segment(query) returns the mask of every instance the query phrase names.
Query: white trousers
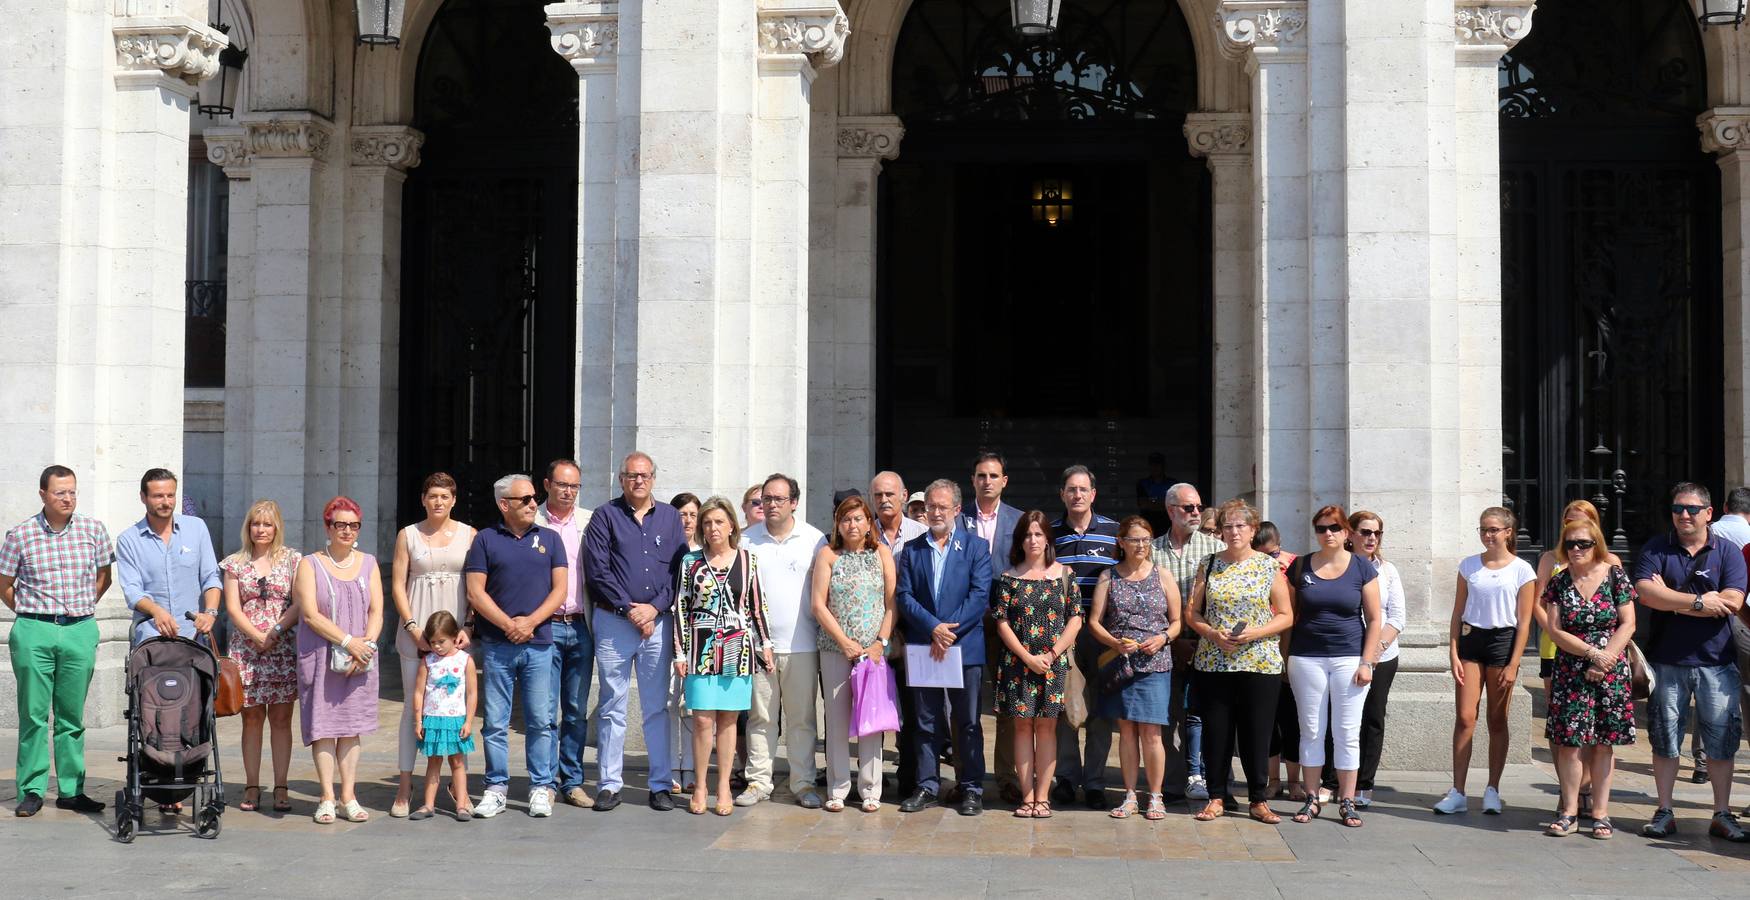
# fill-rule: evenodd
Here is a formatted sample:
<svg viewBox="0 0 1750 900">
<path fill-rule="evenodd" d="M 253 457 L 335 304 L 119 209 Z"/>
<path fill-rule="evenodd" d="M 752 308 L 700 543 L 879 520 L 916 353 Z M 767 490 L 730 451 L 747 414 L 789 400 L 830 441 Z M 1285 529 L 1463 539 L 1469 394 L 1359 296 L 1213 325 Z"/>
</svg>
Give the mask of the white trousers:
<svg viewBox="0 0 1750 900">
<path fill-rule="evenodd" d="M 1370 685 L 1355 685 L 1354 676 L 1361 661 L 1359 656 L 1329 657 L 1290 656 L 1288 662 L 1290 682 L 1295 697 L 1300 729 L 1300 764 L 1304 766 L 1321 766 L 1325 765 L 1324 745 L 1327 727 L 1331 733 L 1335 757 L 1334 768 L 1340 770 L 1357 770 L 1360 762 L 1359 734 L 1363 708 Z"/>
</svg>

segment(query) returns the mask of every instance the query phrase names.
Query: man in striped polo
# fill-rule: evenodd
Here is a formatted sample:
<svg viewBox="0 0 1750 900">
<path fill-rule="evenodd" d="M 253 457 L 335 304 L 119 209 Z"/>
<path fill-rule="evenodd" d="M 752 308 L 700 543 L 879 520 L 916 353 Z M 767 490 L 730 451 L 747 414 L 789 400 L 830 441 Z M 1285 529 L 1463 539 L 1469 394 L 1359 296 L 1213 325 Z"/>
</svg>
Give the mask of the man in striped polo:
<svg viewBox="0 0 1750 900">
<path fill-rule="evenodd" d="M 1100 572 L 1118 563 L 1118 522 L 1092 511 L 1096 496 L 1095 477 L 1087 467 L 1077 464 L 1063 471 L 1060 494 L 1066 512 L 1052 525 L 1055 559 L 1073 570 L 1086 617 Z M 1100 700 L 1092 676 L 1101 647 L 1091 628 L 1084 627 L 1077 635 L 1073 661 L 1087 678 L 1087 709 L 1085 751 L 1078 745 L 1078 729 L 1069 726 L 1067 716 L 1058 718 L 1058 759 L 1053 800 L 1063 806 L 1073 802 L 1078 787 L 1083 793 L 1088 808 L 1107 811 L 1111 805 L 1105 793 L 1105 776 L 1114 722 L 1096 715 Z"/>
</svg>

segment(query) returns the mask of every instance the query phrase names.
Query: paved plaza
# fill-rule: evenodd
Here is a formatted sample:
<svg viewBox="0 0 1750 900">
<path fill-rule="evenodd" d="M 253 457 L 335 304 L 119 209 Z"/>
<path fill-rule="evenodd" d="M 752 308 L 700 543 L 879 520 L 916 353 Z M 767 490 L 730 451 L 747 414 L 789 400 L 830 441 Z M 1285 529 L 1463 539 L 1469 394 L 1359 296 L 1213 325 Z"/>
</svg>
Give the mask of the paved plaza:
<svg viewBox="0 0 1750 900">
<path fill-rule="evenodd" d="M 628 789 L 622 808 L 606 814 L 560 805 L 548 821 L 526 817 L 519 744 L 515 742 L 511 810 L 493 820 L 459 823 L 445 815 L 419 823 L 390 819 L 397 701 L 383 701 L 381 731 L 367 739 L 360 795 L 374 817 L 367 824 L 312 824 L 312 767 L 304 748 L 294 747 L 292 814 L 235 810 L 243 779 L 237 748 L 238 718 L 221 720 L 229 801 L 218 840 L 194 838 L 188 818 L 147 813 L 146 827 L 131 846 L 113 841 L 112 816 L 84 817 L 49 807 L 34 820 L 12 818 L 14 732 L 0 731 L 0 790 L 8 813 L 0 818 L 7 896 L 163 896 L 219 890 L 225 896 L 397 897 L 468 896 L 764 897 L 1199 896 L 1272 897 L 1742 897 L 1750 895 L 1750 846 L 1729 845 L 1706 836 L 1707 788 L 1682 783 L 1678 802 L 1680 836 L 1651 842 L 1634 833 L 1651 813 L 1651 779 L 1645 742 L 1629 749 L 1619 773 L 1612 814 L 1621 831 L 1612 841 L 1542 836 L 1555 789 L 1549 760 L 1510 768 L 1504 787 L 1506 815 L 1469 814 L 1439 819 L 1427 810 L 1449 782 L 1442 772 L 1389 772 L 1362 829 L 1345 829 L 1331 817 L 1303 826 L 1288 821 L 1289 801 L 1275 803 L 1284 823 L 1269 827 L 1238 816 L 1201 824 L 1179 803 L 1164 821 L 1114 820 L 1091 810 L 1063 809 L 1050 821 L 1019 820 L 1000 807 L 972 820 L 941 808 L 904 816 L 891 801 L 878 813 L 806 811 L 781 798 L 726 818 L 649 811 L 643 791 Z M 90 734 L 91 795 L 110 802 L 123 769 L 116 759 L 126 732 L 110 727 Z M 1750 778 L 1738 778 L 1737 803 L 1750 803 Z M 470 761 L 477 792 L 482 761 L 477 752 Z"/>
</svg>

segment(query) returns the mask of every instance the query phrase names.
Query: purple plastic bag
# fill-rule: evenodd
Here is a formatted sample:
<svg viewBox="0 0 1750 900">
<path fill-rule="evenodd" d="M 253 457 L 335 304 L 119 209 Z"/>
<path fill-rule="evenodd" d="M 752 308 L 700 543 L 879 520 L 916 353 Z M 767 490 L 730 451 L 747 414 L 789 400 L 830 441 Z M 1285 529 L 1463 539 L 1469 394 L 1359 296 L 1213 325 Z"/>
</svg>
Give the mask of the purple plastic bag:
<svg viewBox="0 0 1750 900">
<path fill-rule="evenodd" d="M 850 676 L 852 692 L 852 718 L 850 732 L 853 739 L 884 732 L 898 731 L 900 726 L 897 702 L 897 684 L 892 668 L 879 660 L 863 659 L 854 666 Z"/>
</svg>

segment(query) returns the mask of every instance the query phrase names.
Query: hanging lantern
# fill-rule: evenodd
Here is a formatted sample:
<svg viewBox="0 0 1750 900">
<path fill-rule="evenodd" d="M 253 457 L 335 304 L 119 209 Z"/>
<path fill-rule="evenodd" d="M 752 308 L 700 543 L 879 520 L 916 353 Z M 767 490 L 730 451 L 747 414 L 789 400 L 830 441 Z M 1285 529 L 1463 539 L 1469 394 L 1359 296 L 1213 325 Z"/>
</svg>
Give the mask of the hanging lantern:
<svg viewBox="0 0 1750 900">
<path fill-rule="evenodd" d="M 1061 0 L 1010 0 L 1012 27 L 1018 38 L 1027 41 L 1047 40 L 1057 32 Z"/>
<path fill-rule="evenodd" d="M 379 45 L 398 47 L 401 39 L 405 0 L 357 0 L 356 7 L 358 22 L 358 42 L 373 47 Z"/>
<path fill-rule="evenodd" d="M 1731 25 L 1736 29 L 1745 21 L 1745 0 L 1702 0 L 1699 21 L 1703 29 L 1717 25 Z"/>
<path fill-rule="evenodd" d="M 231 117 L 235 114 L 238 93 L 247 56 L 247 49 L 239 47 L 233 39 L 219 55 L 220 66 L 217 74 L 199 85 L 198 112 L 210 118 L 221 116 Z M 222 22 L 211 25 L 216 30 L 230 37 L 230 26 Z"/>
</svg>

